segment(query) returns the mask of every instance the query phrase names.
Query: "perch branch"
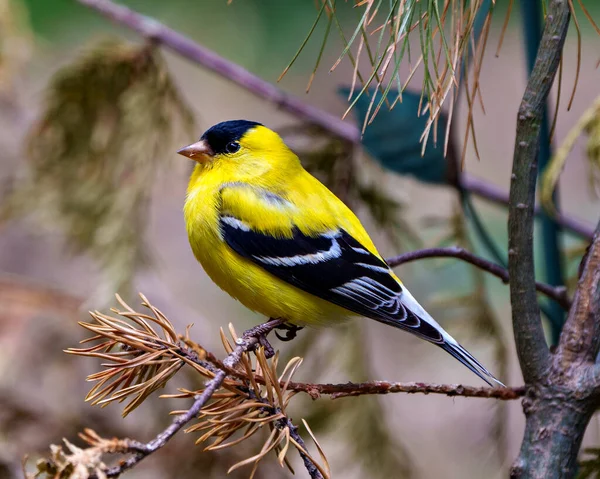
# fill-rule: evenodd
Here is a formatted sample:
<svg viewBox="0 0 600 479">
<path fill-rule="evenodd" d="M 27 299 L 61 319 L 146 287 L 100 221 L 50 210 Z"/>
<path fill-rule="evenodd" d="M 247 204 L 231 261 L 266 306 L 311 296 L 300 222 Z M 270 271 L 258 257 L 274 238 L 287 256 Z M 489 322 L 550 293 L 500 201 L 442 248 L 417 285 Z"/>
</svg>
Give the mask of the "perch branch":
<svg viewBox="0 0 600 479">
<path fill-rule="evenodd" d="M 510 286 L 513 326 L 519 360 L 526 383 L 534 383 L 544 375 L 550 363 L 550 355 L 544 336 L 536 294 L 533 246 L 534 213 L 537 167 L 537 156 L 539 148 L 541 126 L 546 102 L 558 68 L 569 23 L 569 10 L 557 8 L 555 18 L 549 13 L 539 47 L 534 67 L 528 80 L 523 98 L 518 111 L 512 173 L 509 197 L 508 231 L 509 235 L 509 272 L 511 279 Z"/>
<path fill-rule="evenodd" d="M 452 257 L 469 263 L 501 279 L 504 284 L 509 284 L 509 272 L 504 268 L 497 264 L 480 257 L 460 247 L 452 246 L 454 247 L 443 247 L 418 250 L 406 253 L 390 258 L 386 260 L 390 267 L 394 267 L 406 263 L 425 258 L 440 257 Z M 537 291 L 557 301 L 565 310 L 569 310 L 571 302 L 567 294 L 566 288 L 552 286 L 545 283 L 537 282 L 535 283 Z"/>
<path fill-rule="evenodd" d="M 287 112 L 308 123 L 316 125 L 344 140 L 354 143 L 360 143 L 361 133 L 357 127 L 321 109 L 307 104 L 301 100 L 286 93 L 269 82 L 264 80 L 231 61 L 227 60 L 176 31 L 171 29 L 152 18 L 140 14 L 124 6 L 116 4 L 109 0 L 76 0 L 81 4 L 94 10 L 117 24 L 128 28 L 149 39 L 168 48 L 187 59 L 219 75 L 258 97 L 274 104 Z M 462 187 L 481 197 L 504 205 L 508 205 L 508 195 L 497 187 L 481 179 L 474 178 L 464 173 L 460 176 Z M 592 228 L 570 217 L 559 215 L 555 220 L 560 225 L 588 239 L 592 237 Z"/>
<path fill-rule="evenodd" d="M 333 399 L 344 397 L 365 395 L 397 393 L 419 394 L 440 394 L 455 397 L 490 398 L 502 400 L 510 400 L 517 399 L 525 394 L 525 387 L 503 388 L 476 387 L 450 384 L 436 384 L 417 382 L 406 383 L 382 381 L 371 381 L 360 383 L 323 384 L 317 383 L 289 382 L 286 389 L 291 391 L 302 392 L 310 395 L 313 399 L 317 399 L 322 395 L 331 395 Z M 229 376 L 247 380 L 246 374 L 241 371 L 227 367 L 210 352 L 206 352 L 206 359 L 202 360 L 192 351 L 188 349 L 182 349 L 177 352 L 189 361 L 197 364 L 208 370 L 224 370 Z M 254 378 L 258 383 L 265 384 L 265 380 L 261 375 L 255 374 Z M 279 385 L 283 387 L 287 384 L 282 381 Z"/>
<path fill-rule="evenodd" d="M 559 345 L 557 359 L 561 364 L 563 370 L 567 370 L 570 364 L 576 362 L 594 363 L 600 347 L 600 221 L 595 232 L 593 240 L 585 254 L 582 263 L 581 273 L 573 301 L 573 306 L 563 328 Z"/>
<path fill-rule="evenodd" d="M 502 400 L 513 400 L 524 396 L 526 387 L 504 388 L 475 387 L 459 385 L 433 384 L 416 382 L 406 383 L 379 381 L 372 381 L 362 383 L 318 384 L 290 382 L 287 389 L 308 394 L 315 400 L 322 395 L 331 395 L 332 399 L 364 395 L 399 393 L 413 394 L 417 393 L 426 394 L 440 394 L 452 397 L 490 398 Z"/>
<path fill-rule="evenodd" d="M 185 425 L 197 416 L 201 409 L 210 399 L 215 392 L 219 389 L 226 377 L 228 372 L 232 370 L 240 360 L 244 353 L 253 349 L 257 344 L 262 343 L 269 332 L 284 322 L 276 319 L 257 326 L 247 331 L 236 342 L 236 348 L 222 361 L 223 369 L 215 370 L 215 376 L 207 382 L 202 393 L 195 397 L 193 405 L 184 414 L 178 415 L 168 427 L 147 444 L 136 441 L 129 441 L 131 451 L 134 455 L 119 465 L 108 469 L 105 473 L 107 477 L 117 477 L 127 470 L 132 468 L 146 457 L 161 448 Z M 323 477 L 313 475 L 312 469 L 316 470 L 310 459 L 302 457 L 312 477 Z"/>
</svg>

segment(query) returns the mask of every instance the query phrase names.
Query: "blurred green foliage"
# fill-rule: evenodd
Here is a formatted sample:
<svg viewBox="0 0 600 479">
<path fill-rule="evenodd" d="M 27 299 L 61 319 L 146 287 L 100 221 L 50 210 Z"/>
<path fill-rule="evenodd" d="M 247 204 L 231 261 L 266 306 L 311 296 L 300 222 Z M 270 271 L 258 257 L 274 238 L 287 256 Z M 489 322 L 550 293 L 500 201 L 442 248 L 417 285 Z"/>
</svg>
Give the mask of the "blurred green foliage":
<svg viewBox="0 0 600 479">
<path fill-rule="evenodd" d="M 59 70 L 52 79 L 46 93 L 43 110 L 29 132 L 27 144 L 30 171 L 25 179 L 17 183 L 2 208 L 2 218 L 6 219 L 32 212 L 46 224 L 63 231 L 71 248 L 76 252 L 88 252 L 98 261 L 111 285 L 110 290 L 127 292 L 129 281 L 147 258 L 143 237 L 148 215 L 147 208 L 156 175 L 168 166 L 169 150 L 174 135 L 183 128 L 191 130 L 194 123 L 192 115 L 173 83 L 159 54 L 151 44 L 137 45 L 114 40 L 103 42 L 90 50 L 75 62 Z"/>
<path fill-rule="evenodd" d="M 428 114 L 419 114 L 422 107 L 422 94 L 404 90 L 401 101 L 391 109 L 384 105 L 366 129 L 361 139 L 361 143 L 367 152 L 387 169 L 403 175 L 410 175 L 423 182 L 437 184 L 448 184 L 447 160 L 444 156 L 444 140 L 446 133 L 447 117 L 445 113 L 441 114 L 437 126 L 437 142 L 430 139 L 424 150 L 420 140 L 428 121 Z M 371 103 L 376 105 L 382 100 L 382 93 L 370 87 L 367 95 L 361 95 L 357 100 L 354 109 L 359 129 L 365 124 Z M 341 87 L 338 92 L 347 99 L 351 91 L 349 87 Z M 389 98 L 395 98 L 399 91 L 392 89 Z M 359 92 L 355 92 L 349 101 L 354 101 Z"/>
<path fill-rule="evenodd" d="M 293 54 L 297 46 L 298 39 L 302 37 L 314 19 L 315 9 L 313 2 L 302 0 L 235 0 L 230 4 L 225 0 L 196 1 L 192 0 L 171 0 L 167 2 L 159 0 L 127 0 L 118 2 L 149 16 L 157 17 L 162 22 L 256 73 L 272 78 L 280 74 L 286 62 Z M 71 48 L 72 43 L 79 43 L 83 38 L 88 39 L 91 32 L 104 32 L 112 28 L 115 32 L 131 35 L 127 30 L 113 26 L 95 12 L 78 4 L 75 0 L 24 0 L 30 11 L 32 25 L 36 33 L 59 48 Z M 310 54 L 300 60 L 301 68 L 310 69 L 313 61 Z M 307 46 L 308 51 L 316 55 L 319 45 L 316 41 Z M 269 61 L 264 61 L 267 50 Z M 345 15 L 353 15 L 352 10 Z M 271 48 L 276 43 L 277 48 Z"/>
</svg>

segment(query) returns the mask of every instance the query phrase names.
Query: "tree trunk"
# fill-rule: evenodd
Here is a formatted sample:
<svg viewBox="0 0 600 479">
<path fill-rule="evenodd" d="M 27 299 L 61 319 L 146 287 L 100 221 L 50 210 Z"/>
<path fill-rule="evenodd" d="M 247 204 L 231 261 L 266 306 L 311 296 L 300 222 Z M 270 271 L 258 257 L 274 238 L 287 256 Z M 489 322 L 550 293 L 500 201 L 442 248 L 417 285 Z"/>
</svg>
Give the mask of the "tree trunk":
<svg viewBox="0 0 600 479">
<path fill-rule="evenodd" d="M 511 477 L 521 479 L 564 479 L 573 478 L 577 471 L 577 458 L 581 443 L 588 423 L 595 409 L 594 404 L 590 397 L 582 398 L 569 388 L 553 387 L 539 388 L 523 400 L 523 406 L 526 417 L 526 427 L 520 453 L 511 470 Z"/>
<path fill-rule="evenodd" d="M 513 327 L 520 365 L 528 388 L 522 407 L 526 416 L 526 426 L 520 453 L 511 470 L 511 478 L 549 479 L 570 478 L 576 476 L 578 452 L 588 423 L 600 401 L 600 365 L 593 364 L 600 348 L 600 223 L 582 264 L 581 274 L 567 321 L 564 325 L 556 352 L 550 353 L 545 340 L 537 300 L 533 248 L 533 217 L 536 185 L 537 157 L 543 111 L 557 71 L 570 19 L 570 0 L 551 0 L 548 5 L 545 26 L 534 65 L 518 113 L 509 204 L 509 270 Z"/>
</svg>

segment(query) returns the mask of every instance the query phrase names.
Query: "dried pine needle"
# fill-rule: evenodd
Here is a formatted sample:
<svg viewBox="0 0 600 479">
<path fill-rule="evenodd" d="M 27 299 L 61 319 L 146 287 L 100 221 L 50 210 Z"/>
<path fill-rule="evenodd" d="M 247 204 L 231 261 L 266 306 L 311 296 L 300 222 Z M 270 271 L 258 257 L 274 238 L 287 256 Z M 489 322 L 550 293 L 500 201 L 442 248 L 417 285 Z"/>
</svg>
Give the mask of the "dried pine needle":
<svg viewBox="0 0 600 479">
<path fill-rule="evenodd" d="M 169 319 L 141 294 L 143 305 L 150 313 L 136 311 L 118 296 L 119 308 L 113 308 L 110 315 L 95 311 L 90 313 L 94 321 L 80 324 L 94 335 L 82 341 L 87 347 L 68 349 L 67 353 L 82 356 L 99 358 L 104 361 L 102 370 L 88 376 L 87 380 L 95 383 L 85 400 L 102 407 L 114 402 L 128 401 L 122 414 L 126 415 L 140 405 L 148 396 L 164 386 L 185 364 L 192 365 L 204 380 L 212 378 L 221 363 L 210 353 L 196 354 L 205 350 L 190 339 L 188 329 L 185 336 L 178 335 Z M 294 437 L 296 428 L 285 413 L 290 400 L 296 393 L 287 389 L 294 374 L 302 363 L 302 358 L 294 357 L 278 373 L 279 353 L 267 360 L 263 347 L 259 347 L 255 351 L 242 353 L 241 365 L 226 378 L 221 387 L 200 411 L 196 422 L 185 429 L 185 433 L 200 433 L 196 444 L 205 443 L 205 450 L 219 450 L 237 445 L 261 431 L 270 431 L 259 453 L 233 465 L 231 471 L 246 465 L 252 465 L 251 476 L 255 473 L 259 463 L 273 450 L 279 463 L 291 469 L 287 456 L 291 446 L 314 461 Z M 221 339 L 225 353 L 230 354 L 238 337 L 234 327 L 229 325 L 229 338 L 221 328 Z M 179 399 L 194 399 L 203 393 L 204 389 L 194 390 L 180 388 L 179 393 L 160 396 Z M 328 478 L 328 465 L 319 444 L 317 448 L 326 466 L 314 465 Z M 92 433 L 85 433 L 89 441 L 101 441 Z M 185 410 L 174 410 L 171 415 L 184 414 Z"/>
</svg>

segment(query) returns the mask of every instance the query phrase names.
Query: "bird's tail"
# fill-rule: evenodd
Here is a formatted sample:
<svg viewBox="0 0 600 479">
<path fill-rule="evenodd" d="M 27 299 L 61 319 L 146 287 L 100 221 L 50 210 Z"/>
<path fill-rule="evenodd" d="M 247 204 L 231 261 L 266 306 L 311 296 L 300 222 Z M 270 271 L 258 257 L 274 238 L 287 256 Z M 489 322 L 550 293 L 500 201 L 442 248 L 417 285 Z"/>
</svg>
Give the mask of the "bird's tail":
<svg viewBox="0 0 600 479">
<path fill-rule="evenodd" d="M 498 380 L 472 355 L 453 338 L 425 311 L 408 290 L 404 287 L 400 299 L 405 313 L 401 321 L 389 322 L 388 323 L 411 332 L 432 343 L 438 345 L 492 387 L 500 386 L 505 388 L 505 385 Z"/>
<path fill-rule="evenodd" d="M 472 355 L 463 347 L 458 343 L 445 337 L 445 341 L 438 345 L 443 349 L 469 369 L 492 387 L 507 387 L 497 379 Z"/>
</svg>

